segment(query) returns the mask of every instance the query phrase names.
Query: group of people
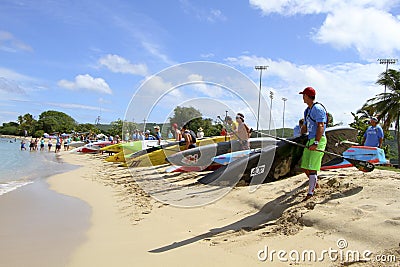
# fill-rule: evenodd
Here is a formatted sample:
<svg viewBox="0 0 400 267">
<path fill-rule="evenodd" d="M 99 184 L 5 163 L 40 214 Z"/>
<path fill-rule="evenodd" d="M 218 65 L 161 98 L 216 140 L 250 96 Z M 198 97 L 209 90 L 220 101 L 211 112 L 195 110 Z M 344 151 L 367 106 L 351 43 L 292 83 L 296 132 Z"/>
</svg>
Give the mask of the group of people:
<svg viewBox="0 0 400 267">
<path fill-rule="evenodd" d="M 241 113 L 237 113 L 234 122 L 230 116 L 226 117 L 221 135 L 230 136 L 230 140 L 239 140 L 242 150 L 250 149 L 249 140 L 251 133 L 251 129 L 247 125 L 244 120 L 244 115 Z M 197 138 L 203 138 L 204 134 L 203 130 L 200 126 L 196 134 L 190 129 L 185 125 L 180 128 L 178 126 L 175 122 L 172 126 L 173 130 L 173 137 L 178 141 L 185 141 L 185 149 L 189 149 L 195 147 Z"/>
<path fill-rule="evenodd" d="M 39 139 L 37 138 L 33 139 L 33 137 L 29 142 L 29 151 L 45 151 L 46 141 L 44 137 L 43 137 Z M 55 139 L 55 148 L 54 152 L 56 153 L 61 151 L 61 148 L 63 144 L 64 146 L 64 151 L 68 151 L 69 149 L 69 145 L 71 142 L 71 137 L 67 137 L 63 138 L 59 135 L 57 135 Z M 47 151 L 50 152 L 53 146 L 53 141 L 51 138 L 47 138 Z M 24 139 L 21 140 L 20 149 L 23 150 L 27 150 L 26 146 L 27 144 Z"/>
</svg>

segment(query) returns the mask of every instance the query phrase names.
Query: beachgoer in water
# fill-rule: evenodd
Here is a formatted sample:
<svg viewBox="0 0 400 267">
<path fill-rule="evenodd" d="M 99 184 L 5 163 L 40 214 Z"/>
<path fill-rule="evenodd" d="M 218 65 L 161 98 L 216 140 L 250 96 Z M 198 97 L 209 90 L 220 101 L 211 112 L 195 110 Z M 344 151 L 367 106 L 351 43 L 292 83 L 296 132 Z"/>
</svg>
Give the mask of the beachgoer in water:
<svg viewBox="0 0 400 267">
<path fill-rule="evenodd" d="M 52 145 L 52 141 L 49 137 L 48 142 L 48 152 L 52 151 L 51 150 Z"/>
<path fill-rule="evenodd" d="M 61 139 L 60 135 L 57 135 L 56 142 L 56 146 L 55 153 L 60 152 L 62 143 L 62 139 Z"/>
<path fill-rule="evenodd" d="M 23 138 L 21 141 L 21 151 L 24 150 L 26 150 L 25 144 L 25 140 Z"/>
<path fill-rule="evenodd" d="M 30 142 L 29 146 L 30 150 L 31 151 L 35 150 L 35 144 L 33 139 L 31 139 Z"/>
<path fill-rule="evenodd" d="M 44 150 L 45 142 L 43 136 L 40 141 L 40 151 L 43 151 Z"/>
</svg>

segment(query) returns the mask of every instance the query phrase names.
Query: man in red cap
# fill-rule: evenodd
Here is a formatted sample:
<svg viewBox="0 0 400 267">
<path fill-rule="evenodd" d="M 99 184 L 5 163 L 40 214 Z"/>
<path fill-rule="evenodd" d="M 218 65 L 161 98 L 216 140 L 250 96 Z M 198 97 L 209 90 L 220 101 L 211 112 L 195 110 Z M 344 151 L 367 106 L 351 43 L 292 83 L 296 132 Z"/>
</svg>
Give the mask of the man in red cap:
<svg viewBox="0 0 400 267">
<path fill-rule="evenodd" d="M 303 100 L 307 107 L 304 113 L 304 124 L 300 132 L 303 134 L 308 132 L 308 140 L 306 144 L 307 148 L 305 148 L 303 153 L 301 167 L 309 179 L 309 186 L 308 193 L 304 200 L 311 198 L 314 194 L 314 190 L 317 184 L 317 172 L 320 170 L 323 153 L 317 150 L 324 150 L 326 146 L 327 140 L 325 134 L 325 130 L 327 122 L 327 112 L 323 105 L 315 101 L 316 91 L 311 87 L 306 87 L 303 91 L 298 93 L 303 95 Z"/>
</svg>

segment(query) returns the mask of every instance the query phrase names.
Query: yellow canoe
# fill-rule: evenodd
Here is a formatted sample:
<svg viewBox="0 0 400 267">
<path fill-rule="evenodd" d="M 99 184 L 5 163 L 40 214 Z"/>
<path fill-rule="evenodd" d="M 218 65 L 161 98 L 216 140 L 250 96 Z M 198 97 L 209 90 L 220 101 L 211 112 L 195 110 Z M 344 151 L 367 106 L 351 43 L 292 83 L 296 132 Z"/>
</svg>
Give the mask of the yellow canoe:
<svg viewBox="0 0 400 267">
<path fill-rule="evenodd" d="M 181 151 L 185 149 L 185 146 L 174 145 L 166 148 L 157 150 L 153 152 L 131 159 L 126 159 L 127 166 L 132 167 L 145 167 L 161 165 L 167 163 L 165 159 L 169 156 Z M 229 137 L 221 136 L 211 137 L 202 139 L 198 139 L 195 146 L 202 146 L 220 142 L 229 141 Z"/>
<path fill-rule="evenodd" d="M 110 162 L 116 162 L 121 163 L 125 162 L 125 156 L 127 156 L 127 157 L 133 153 L 125 154 L 124 150 L 119 152 L 106 158 L 105 161 Z"/>
<path fill-rule="evenodd" d="M 99 150 L 104 151 L 105 151 L 113 153 L 118 153 L 124 150 L 135 152 L 141 150 L 143 145 L 142 142 L 143 141 L 135 141 L 131 142 L 125 143 L 120 143 L 114 144 L 104 147 Z"/>
</svg>

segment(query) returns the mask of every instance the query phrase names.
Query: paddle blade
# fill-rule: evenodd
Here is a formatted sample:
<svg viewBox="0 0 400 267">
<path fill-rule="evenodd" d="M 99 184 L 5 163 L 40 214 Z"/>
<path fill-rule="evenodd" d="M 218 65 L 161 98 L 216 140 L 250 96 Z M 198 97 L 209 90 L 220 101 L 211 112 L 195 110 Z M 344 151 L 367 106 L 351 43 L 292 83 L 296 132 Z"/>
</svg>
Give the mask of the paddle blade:
<svg viewBox="0 0 400 267">
<path fill-rule="evenodd" d="M 359 170 L 365 172 L 369 172 L 373 171 L 375 166 L 371 163 L 367 161 L 362 161 L 354 159 L 344 158 L 351 163 Z"/>
</svg>

